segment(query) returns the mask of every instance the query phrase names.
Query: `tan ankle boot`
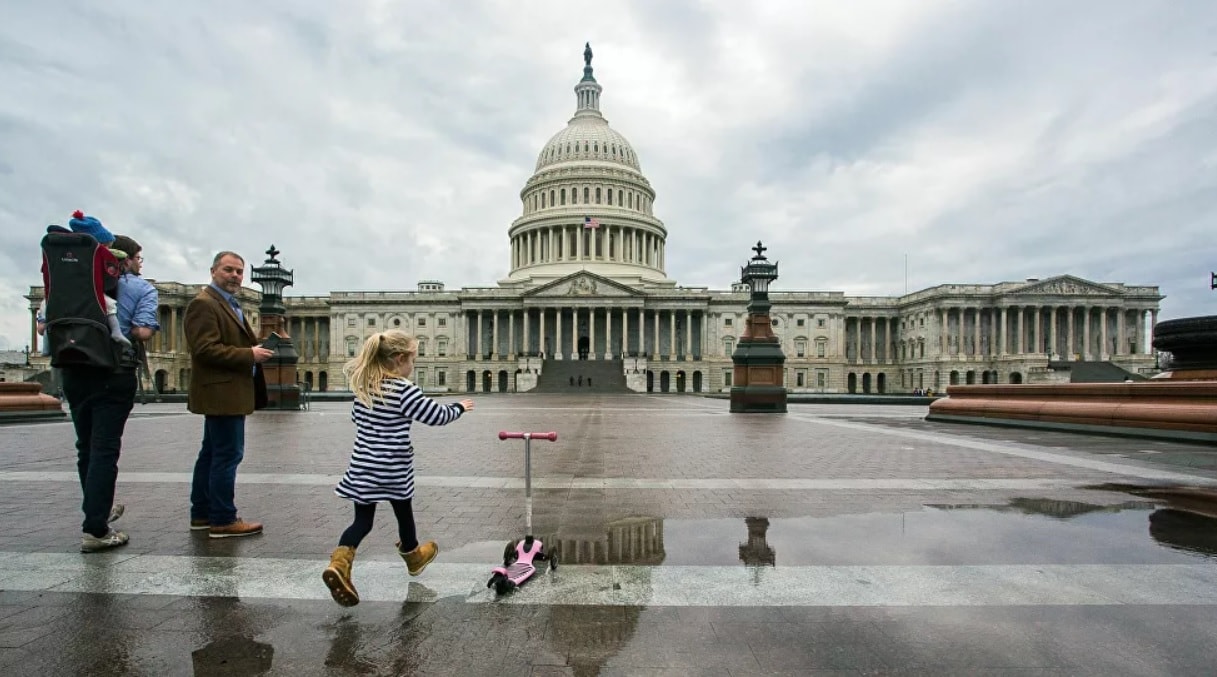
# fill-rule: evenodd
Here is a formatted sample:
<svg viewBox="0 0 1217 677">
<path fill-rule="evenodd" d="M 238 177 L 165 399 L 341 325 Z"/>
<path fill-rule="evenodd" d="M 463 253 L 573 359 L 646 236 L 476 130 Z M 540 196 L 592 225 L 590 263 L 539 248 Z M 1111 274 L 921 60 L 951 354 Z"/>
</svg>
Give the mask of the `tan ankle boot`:
<svg viewBox="0 0 1217 677">
<path fill-rule="evenodd" d="M 411 576 L 417 576 L 422 573 L 426 566 L 438 555 L 439 549 L 438 545 L 433 541 L 428 541 L 421 544 L 413 550 L 408 552 L 401 551 L 401 542 L 397 543 L 398 552 L 405 562 L 407 566 L 408 571 Z"/>
<path fill-rule="evenodd" d="M 340 605 L 349 607 L 359 603 L 359 595 L 351 579 L 351 573 L 356 550 L 348 546 L 340 546 L 333 551 L 329 565 L 322 574 L 322 579 L 330 590 L 333 598 Z"/>
</svg>

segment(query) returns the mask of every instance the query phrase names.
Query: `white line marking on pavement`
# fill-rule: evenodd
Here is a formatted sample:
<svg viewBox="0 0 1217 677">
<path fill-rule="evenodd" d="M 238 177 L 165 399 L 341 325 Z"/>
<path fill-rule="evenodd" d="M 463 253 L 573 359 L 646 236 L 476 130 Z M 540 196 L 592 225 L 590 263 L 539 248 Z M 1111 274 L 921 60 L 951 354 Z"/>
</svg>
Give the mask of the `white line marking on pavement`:
<svg viewBox="0 0 1217 677">
<path fill-rule="evenodd" d="M 928 478 L 842 479 L 801 479 L 761 478 L 757 479 L 697 478 L 665 479 L 534 477 L 531 482 L 534 489 L 648 489 L 671 490 L 783 490 L 842 491 L 867 490 L 918 490 L 935 491 L 1032 490 L 1076 487 L 1079 481 L 1062 479 L 975 478 L 967 479 Z M 460 488 L 523 489 L 523 478 L 463 476 L 421 476 L 416 476 L 416 483 L 422 486 Z M 341 474 L 243 473 L 238 478 L 240 484 L 327 486 L 335 485 Z M 75 472 L 43 471 L 0 471 L 0 482 L 50 482 L 79 483 L 79 478 Z M 119 472 L 119 483 L 155 483 L 186 484 L 192 481 L 192 473 L 146 472 Z"/>
<path fill-rule="evenodd" d="M 935 433 L 927 433 L 889 428 L 884 426 L 835 420 L 817 416 L 793 415 L 791 419 L 866 432 L 990 452 L 1114 474 L 1155 480 L 1212 484 L 1217 480 L 1202 476 L 1089 459 L 1027 448 Z"/>
<path fill-rule="evenodd" d="M 865 606 L 1212 605 L 1217 604 L 1217 568 L 1210 563 L 1191 564 L 896 566 L 803 566 L 781 567 L 708 566 L 563 566 L 552 572 L 543 572 L 515 593 L 498 600 L 503 603 L 541 605 L 778 606 Z M 207 596 L 274 599 L 330 599 L 320 577 L 325 560 L 132 555 L 117 552 L 88 555 L 53 553 L 0 553 L 0 570 L 6 590 L 72 593 Z M 453 596 L 471 604 L 496 602 L 494 594 L 485 588 L 492 564 L 433 563 L 422 577 L 411 579 L 400 562 L 362 561 L 354 566 L 354 580 L 363 600 L 432 602 Z"/>
</svg>

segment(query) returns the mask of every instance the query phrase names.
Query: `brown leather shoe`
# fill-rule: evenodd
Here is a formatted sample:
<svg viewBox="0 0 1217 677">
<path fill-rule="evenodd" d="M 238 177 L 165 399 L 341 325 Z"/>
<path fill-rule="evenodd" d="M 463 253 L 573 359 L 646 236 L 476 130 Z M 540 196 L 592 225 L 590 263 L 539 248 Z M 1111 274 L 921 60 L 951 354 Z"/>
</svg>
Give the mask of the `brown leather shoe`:
<svg viewBox="0 0 1217 677">
<path fill-rule="evenodd" d="M 231 524 L 219 526 L 213 525 L 209 527 L 209 538 L 215 538 L 239 537 L 261 534 L 264 526 L 258 522 L 247 521 L 239 518 Z"/>
<path fill-rule="evenodd" d="M 190 530 L 194 531 L 201 530 L 205 530 L 209 529 L 210 525 L 209 520 L 205 519 L 190 519 Z"/>
</svg>

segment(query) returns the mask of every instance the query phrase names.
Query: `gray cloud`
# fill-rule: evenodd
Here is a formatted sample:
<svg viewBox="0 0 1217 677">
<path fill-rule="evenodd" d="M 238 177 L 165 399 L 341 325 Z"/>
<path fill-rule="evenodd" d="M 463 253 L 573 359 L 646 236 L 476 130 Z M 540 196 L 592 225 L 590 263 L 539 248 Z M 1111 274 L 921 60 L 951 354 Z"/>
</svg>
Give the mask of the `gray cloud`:
<svg viewBox="0 0 1217 677">
<path fill-rule="evenodd" d="M 654 208 L 669 228 L 668 273 L 683 284 L 726 288 L 757 238 L 784 264 L 776 288 L 841 290 L 854 295 L 902 293 L 907 255 L 910 289 L 948 282 L 987 282 L 1069 273 L 1096 280 L 1162 285 L 1164 317 L 1213 313 L 1211 225 L 1217 215 L 1217 12 L 1204 2 L 1074 3 L 838 3 L 626 2 L 467 3 L 456 7 L 441 3 L 86 3 L 82 1 L 10 7 L 0 37 L 0 291 L 0 343 L 18 347 L 28 342 L 28 311 L 20 294 L 39 282 L 37 243 L 43 227 L 81 208 L 142 242 L 149 256 L 145 274 L 160 279 L 202 282 L 212 252 L 229 247 L 256 261 L 273 241 L 298 280 L 289 293 L 322 294 L 331 290 L 412 288 L 419 278 L 443 279 L 450 287 L 491 285 L 508 271 L 507 227 L 520 213 L 519 193 L 543 144 L 572 114 L 584 40 L 592 41 L 606 116 L 633 144 L 659 196 Z"/>
</svg>

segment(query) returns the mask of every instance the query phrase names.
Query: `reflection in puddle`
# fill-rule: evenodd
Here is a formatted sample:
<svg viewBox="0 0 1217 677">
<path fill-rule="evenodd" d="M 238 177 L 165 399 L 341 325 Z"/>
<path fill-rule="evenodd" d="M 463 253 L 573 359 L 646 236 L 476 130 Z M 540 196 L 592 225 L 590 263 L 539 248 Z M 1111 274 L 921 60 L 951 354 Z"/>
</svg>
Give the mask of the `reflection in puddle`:
<svg viewBox="0 0 1217 677">
<path fill-rule="evenodd" d="M 618 564 L 659 565 L 665 561 L 664 522 L 663 518 L 638 516 L 619 519 L 603 524 L 581 527 L 567 526 L 555 534 L 537 534 L 541 540 L 559 554 L 561 564 Z"/>
<path fill-rule="evenodd" d="M 272 667 L 274 648 L 269 644 L 255 641 L 249 638 L 237 636 L 219 638 L 200 649 L 192 651 L 193 673 L 195 677 L 241 675 L 261 675 L 267 673 Z"/>
<path fill-rule="evenodd" d="M 837 565 L 925 565 L 1170 563 L 1194 561 L 1195 556 L 1217 556 L 1217 519 L 1160 508 L 1152 501 L 1129 501 L 1109 506 L 1053 499 L 1019 498 L 1000 505 L 956 504 L 929 505 L 918 511 L 820 517 L 721 519 L 666 519 L 662 521 L 666 565 L 721 565 L 774 566 L 779 558 L 785 566 Z"/>
<path fill-rule="evenodd" d="M 1217 490 L 1104 485 L 1089 488 L 1133 494 L 1136 498 L 1113 504 L 1035 497 L 1018 497 L 999 504 L 969 503 L 928 504 L 914 511 L 807 517 L 752 516 L 726 519 L 681 519 L 637 515 L 600 524 L 568 525 L 551 534 L 538 534 L 558 550 L 563 564 L 622 565 L 743 565 L 753 567 L 775 567 L 780 556 L 785 566 L 839 565 L 1126 564 L 1191 562 L 1199 556 L 1217 557 Z"/>
<path fill-rule="evenodd" d="M 776 554 L 774 548 L 769 545 L 767 539 L 767 533 L 769 526 L 768 518 L 749 517 L 744 519 L 747 527 L 747 541 L 739 545 L 739 559 L 747 566 L 776 566 Z"/>
<path fill-rule="evenodd" d="M 1149 531 L 1154 540 L 1170 548 L 1213 556 L 1217 556 L 1217 519 L 1207 516 L 1170 508 L 1164 508 L 1156 511 L 1149 516 Z"/>
</svg>

